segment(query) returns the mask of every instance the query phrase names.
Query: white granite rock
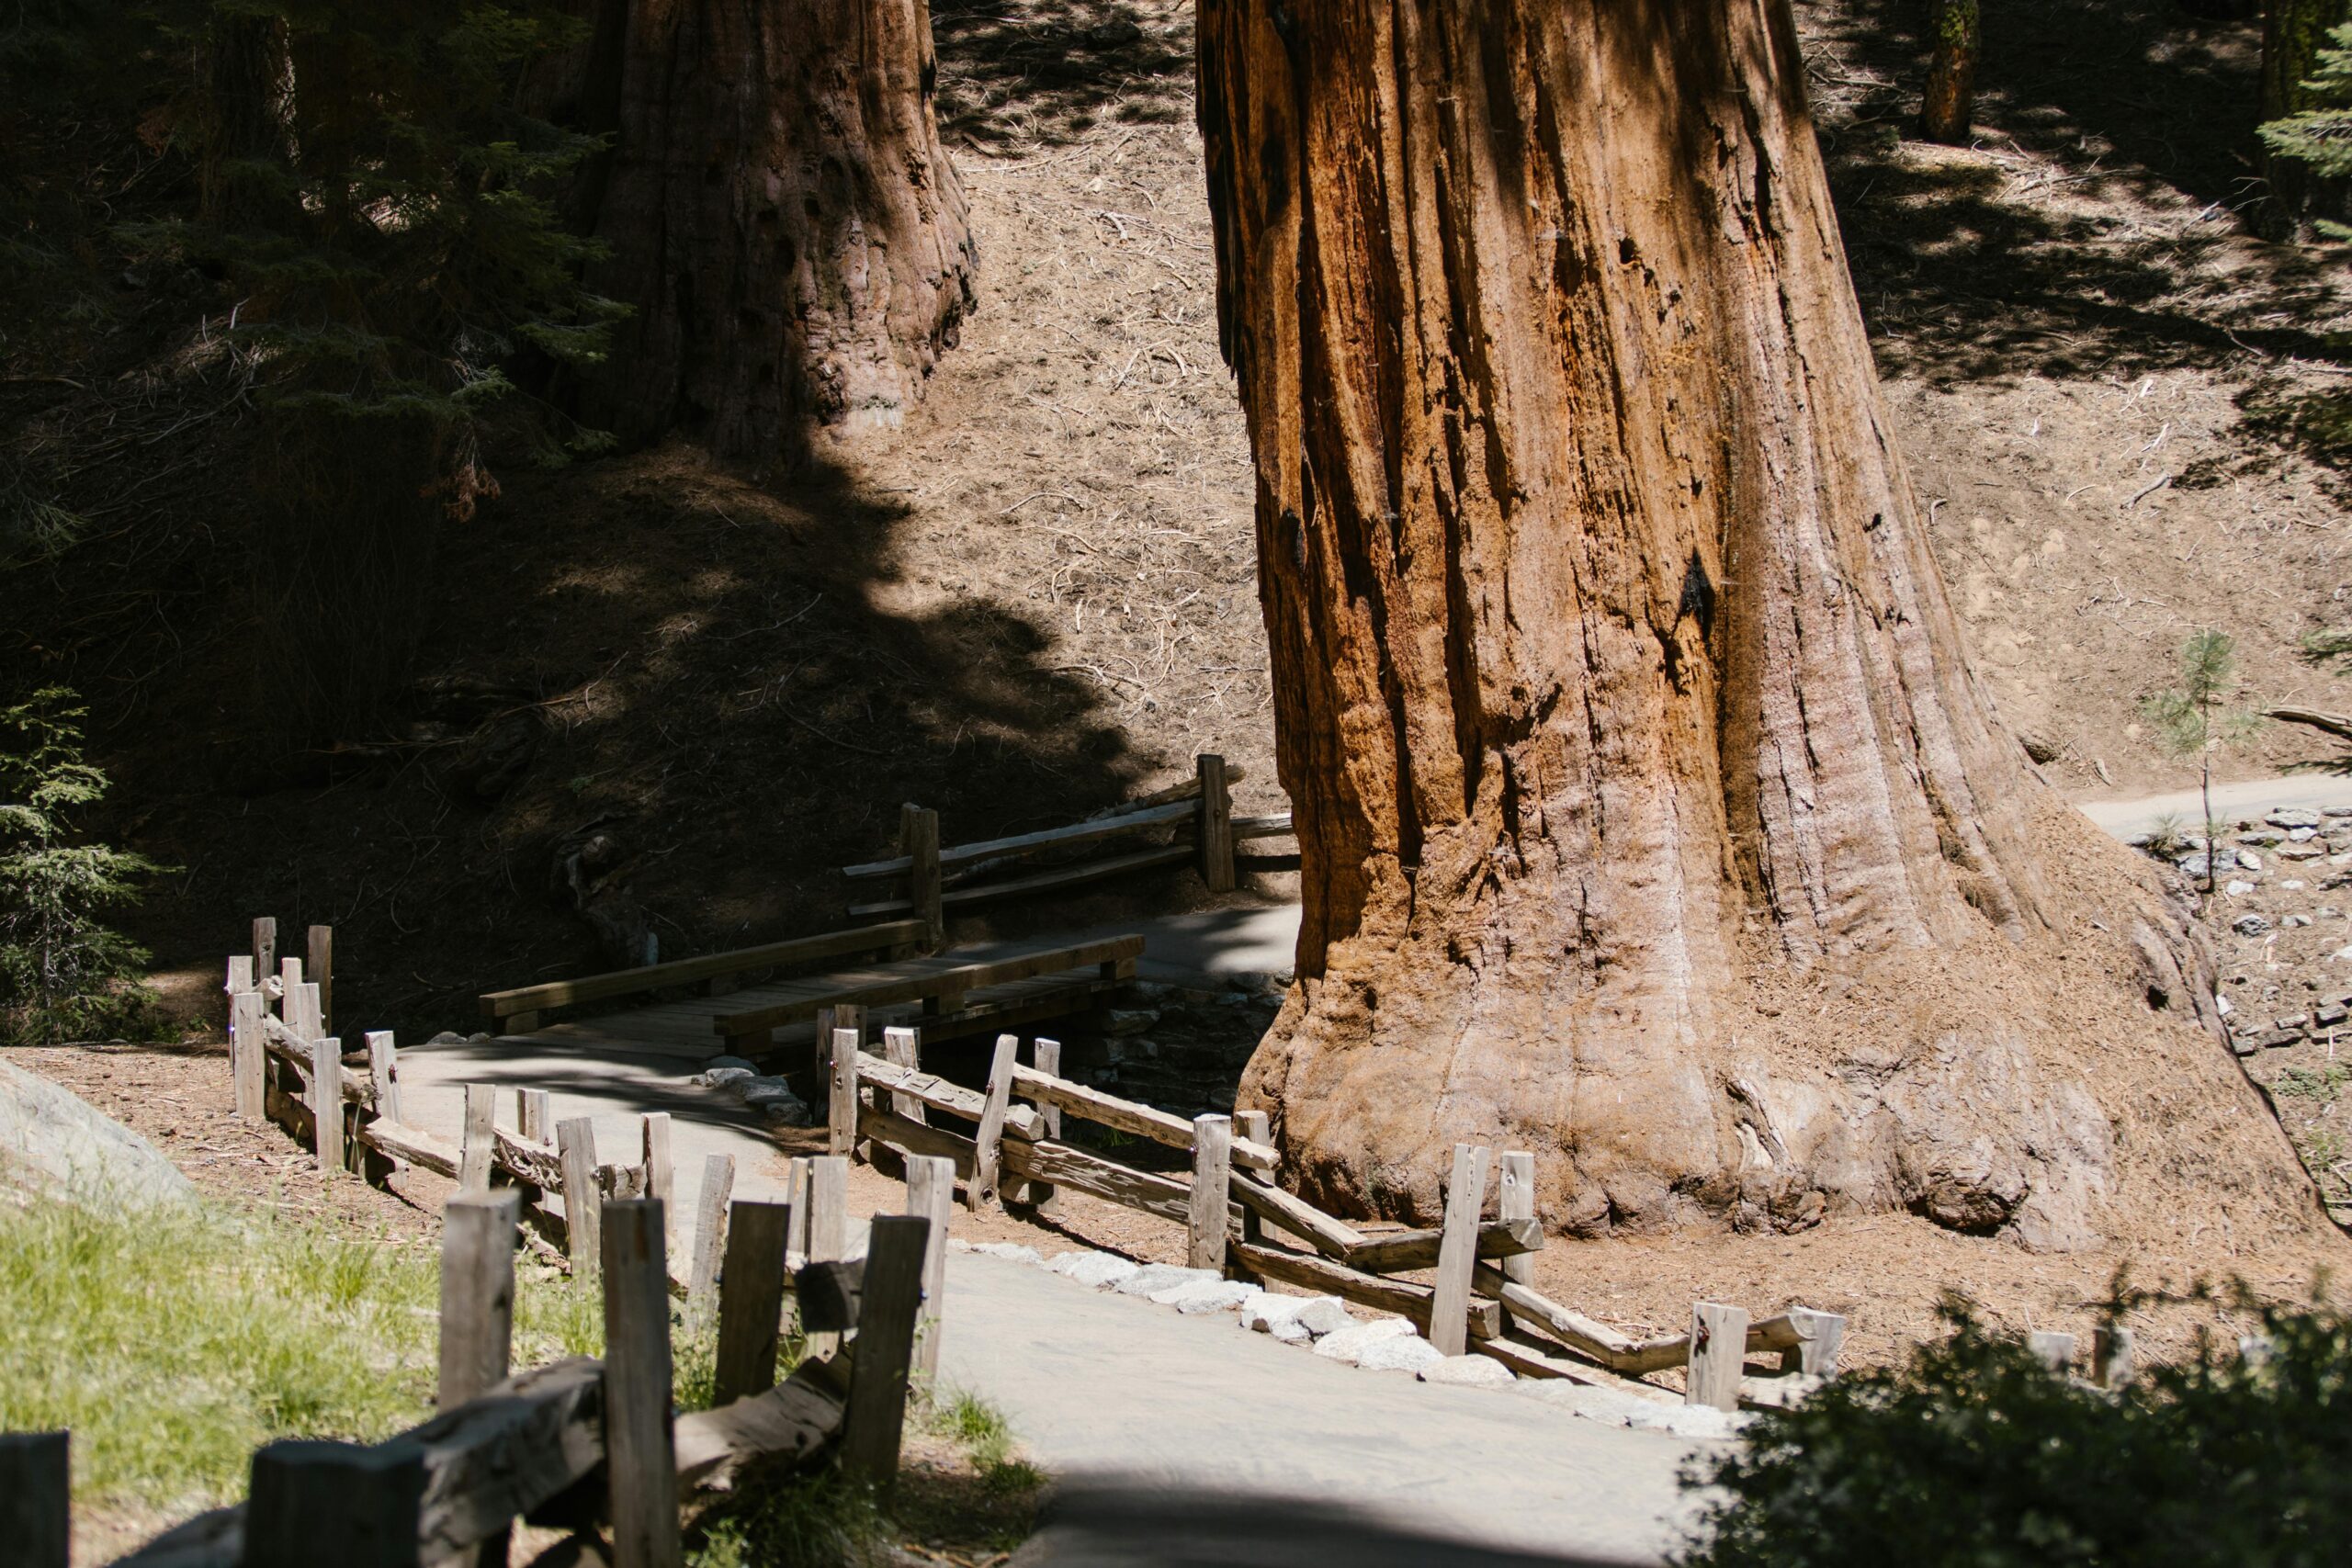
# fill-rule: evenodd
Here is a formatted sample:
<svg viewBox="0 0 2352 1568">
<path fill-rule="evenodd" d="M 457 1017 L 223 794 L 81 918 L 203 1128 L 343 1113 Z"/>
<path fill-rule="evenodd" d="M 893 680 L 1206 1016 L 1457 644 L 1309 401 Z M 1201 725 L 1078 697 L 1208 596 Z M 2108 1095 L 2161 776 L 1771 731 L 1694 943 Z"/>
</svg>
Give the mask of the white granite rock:
<svg viewBox="0 0 2352 1568">
<path fill-rule="evenodd" d="M 1416 1334 L 1388 1337 L 1366 1347 L 1357 1356 L 1355 1364 L 1363 1370 L 1401 1371 L 1418 1373 L 1447 1359 L 1435 1347 Z"/>
<path fill-rule="evenodd" d="M 1201 1315 L 1238 1307 L 1254 1291 L 1254 1287 L 1237 1281 L 1218 1280 L 1177 1287 L 1168 1291 L 1154 1293 L 1149 1299 L 1161 1305 L 1172 1306 L 1185 1315 Z"/>
<path fill-rule="evenodd" d="M 1073 1251 L 1059 1255 L 1050 1262 L 1051 1269 L 1090 1288 L 1102 1289 L 1118 1285 L 1139 1272 L 1138 1266 L 1127 1259 L 1102 1251 Z"/>
<path fill-rule="evenodd" d="M 1133 1274 L 1118 1281 L 1115 1287 L 1120 1293 L 1148 1296 L 1183 1284 L 1215 1280 L 1221 1277 L 1215 1271 L 1164 1264 L 1143 1265 Z"/>
<path fill-rule="evenodd" d="M 1498 1388 L 1509 1385 L 1518 1381 L 1510 1369 L 1492 1358 L 1479 1355 L 1443 1358 L 1421 1369 L 1418 1375 L 1424 1382 L 1451 1385 Z"/>
<path fill-rule="evenodd" d="M 1631 1413 L 1624 1424 L 1635 1430 L 1657 1430 L 1690 1438 L 1726 1440 L 1736 1438 L 1757 1418 L 1750 1413 L 1720 1411 L 1709 1405 L 1652 1405 Z"/>
<path fill-rule="evenodd" d="M 1315 1355 L 1354 1364 L 1365 1349 L 1376 1344 L 1398 1337 L 1416 1336 L 1416 1331 L 1409 1322 L 1401 1318 L 1385 1318 L 1352 1325 L 1322 1337 L 1315 1346 Z"/>
<path fill-rule="evenodd" d="M 1338 1298 L 1328 1296 L 1309 1299 L 1298 1311 L 1295 1321 L 1310 1334 L 1319 1337 L 1354 1326 L 1356 1321 Z"/>
<path fill-rule="evenodd" d="M 144 1209 L 196 1201 L 195 1187 L 152 1142 L 58 1085 L 0 1061 L 0 1192 L 17 1190 L 51 1195 L 78 1204 L 119 1209 Z"/>
<path fill-rule="evenodd" d="M 1044 1261 L 1040 1254 L 1034 1248 L 1018 1244 L 1002 1242 L 985 1242 L 972 1245 L 970 1250 L 975 1253 L 1001 1258 L 1032 1266 L 1042 1266 Z"/>
</svg>

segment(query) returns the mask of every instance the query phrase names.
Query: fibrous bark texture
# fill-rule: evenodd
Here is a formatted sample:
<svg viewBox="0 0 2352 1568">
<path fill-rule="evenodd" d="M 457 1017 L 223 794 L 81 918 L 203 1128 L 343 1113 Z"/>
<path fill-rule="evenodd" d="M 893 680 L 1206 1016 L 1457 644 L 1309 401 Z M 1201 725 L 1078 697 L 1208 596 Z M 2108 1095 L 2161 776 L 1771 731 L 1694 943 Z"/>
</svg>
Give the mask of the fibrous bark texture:
<svg viewBox="0 0 2352 1568">
<path fill-rule="evenodd" d="M 1933 28 L 1934 45 L 1923 108 L 1923 129 L 1929 139 L 1947 143 L 1965 142 L 1971 133 L 1979 50 L 1980 22 L 1979 0 L 1936 0 Z"/>
<path fill-rule="evenodd" d="M 684 428 L 729 458 L 795 461 L 814 427 L 897 424 L 972 303 L 973 249 L 964 194 L 936 133 L 933 105 L 936 69 L 925 0 L 637 0 L 628 6 L 616 65 L 614 152 L 596 209 L 595 232 L 611 249 L 591 284 L 633 308 L 589 411 L 631 442 Z"/>
<path fill-rule="evenodd" d="M 2079 1061 L 2086 1031 L 2155 1038 L 2224 1122 L 2225 1187 L 2308 1212 L 2286 1144 L 2195 1014 L 2211 996 L 2185 930 L 2120 850 L 2080 840 L 1977 690 L 1882 406 L 1801 88 L 1804 69 L 1784 0 L 1328 0 L 1315 6 L 1203 0 L 1199 98 L 1217 239 L 1222 323 L 1252 438 L 1281 768 L 1299 824 L 1305 910 L 1295 987 L 1244 1081 L 1317 1197 L 1426 1222 L 1456 1138 L 1535 1150 L 1546 1220 L 1577 1234 L 1707 1217 L 1796 1229 L 1836 1209 L 1914 1208 L 1951 1225 L 2066 1247 L 2095 1239 L 2133 1114 L 2105 1104 Z"/>
</svg>

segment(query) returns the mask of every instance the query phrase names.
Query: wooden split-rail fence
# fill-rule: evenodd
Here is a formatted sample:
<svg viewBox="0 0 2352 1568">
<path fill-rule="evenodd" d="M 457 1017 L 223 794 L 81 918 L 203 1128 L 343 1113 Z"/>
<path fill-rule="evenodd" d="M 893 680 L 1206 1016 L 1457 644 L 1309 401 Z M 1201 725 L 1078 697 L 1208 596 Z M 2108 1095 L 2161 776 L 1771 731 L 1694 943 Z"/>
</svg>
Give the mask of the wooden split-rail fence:
<svg viewBox="0 0 2352 1568">
<path fill-rule="evenodd" d="M 1244 774 L 1217 754 L 1201 754 L 1193 779 L 1131 803 L 1119 811 L 1065 827 L 943 848 L 937 811 L 910 804 L 901 809 L 899 853 L 890 859 L 843 866 L 841 874 L 853 883 L 877 881 L 897 884 L 893 896 L 849 905 L 851 919 L 910 917 L 923 922 L 932 946 L 942 941 L 948 913 L 1127 874 L 1192 864 L 1212 893 L 1234 888 L 1239 866 L 1238 845 L 1256 840 L 1287 837 L 1294 831 L 1290 812 L 1239 818 L 1233 813 L 1229 790 Z M 1039 870 L 1029 866 L 1036 858 L 1081 849 L 1101 852 Z M 1173 841 L 1136 848 L 1122 840 L 1169 832 Z"/>
<path fill-rule="evenodd" d="M 1457 1145 L 1441 1227 L 1377 1235 L 1364 1233 L 1283 1190 L 1276 1180 L 1280 1161 L 1264 1112 L 1182 1118 L 1060 1077 L 1058 1043 L 1037 1038 L 1024 1065 L 1016 1035 L 999 1037 L 984 1088 L 973 1090 L 921 1070 L 915 1030 L 885 1029 L 879 1055 L 868 1050 L 858 1010 L 837 1010 L 831 1027 L 827 1124 L 833 1156 L 871 1157 L 876 1148 L 949 1162 L 967 1201 L 977 1209 L 1004 1201 L 1051 1213 L 1067 1190 L 1185 1225 L 1190 1266 L 1322 1292 L 1408 1319 L 1444 1354 L 1485 1353 L 1523 1375 L 1590 1379 L 1594 1369 L 1630 1378 L 1683 1366 L 1689 1403 L 1736 1408 L 1748 1355 L 1778 1353 L 1781 1371 L 1834 1375 L 1846 1324 L 1840 1315 L 1798 1307 L 1757 1320 L 1742 1306 L 1697 1303 L 1685 1334 L 1635 1339 L 1542 1294 L 1532 1286 L 1532 1255 L 1543 1248 L 1532 1155 Z M 1126 1164 L 1062 1139 L 1065 1116 L 1189 1153 L 1190 1179 Z M 1494 1218 L 1485 1218 L 1490 1170 L 1497 1178 Z"/>
<path fill-rule="evenodd" d="M 657 1198 L 606 1199 L 597 1206 L 605 1357 L 570 1359 L 509 1375 L 520 1192 L 459 1193 L 444 1213 L 436 1416 L 372 1446 L 308 1438 L 272 1442 L 253 1453 L 247 1499 L 178 1525 L 119 1561 L 135 1568 L 424 1568 L 508 1561 L 510 1531 L 518 1518 L 568 1532 L 537 1563 L 608 1561 L 617 1568 L 677 1568 L 685 1529 L 753 1478 L 786 1475 L 837 1460 L 848 1480 L 887 1492 L 898 1472 L 907 1400 L 936 1354 L 938 1291 L 945 1253 L 947 1174 L 922 1161 L 910 1168 L 910 1214 L 875 1216 L 865 1256 L 854 1261 L 795 1259 L 790 1237 L 842 1229 L 842 1215 L 802 1212 L 820 1200 L 731 1205 L 718 1301 L 715 1395 L 711 1409 L 674 1416 L 665 1205 Z M 23 1568 L 67 1568 L 70 1534 L 69 1433 L 0 1434 L 0 1518 L 11 1528 L 0 1557 Z M 775 1379 L 787 1289 L 794 1294 L 808 1352 L 783 1384 Z"/>
</svg>

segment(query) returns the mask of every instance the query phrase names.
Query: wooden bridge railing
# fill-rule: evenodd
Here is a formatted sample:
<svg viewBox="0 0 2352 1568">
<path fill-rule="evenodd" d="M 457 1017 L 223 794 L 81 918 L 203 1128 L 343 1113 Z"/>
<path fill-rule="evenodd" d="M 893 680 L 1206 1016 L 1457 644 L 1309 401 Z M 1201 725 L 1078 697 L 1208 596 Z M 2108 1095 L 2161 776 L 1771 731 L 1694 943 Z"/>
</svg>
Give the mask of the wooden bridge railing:
<svg viewBox="0 0 2352 1568">
<path fill-rule="evenodd" d="M 1289 836 L 1293 829 L 1290 812 L 1262 817 L 1235 817 L 1228 790 L 1244 773 L 1216 754 L 1201 754 L 1193 779 L 1136 803 L 1120 812 L 1064 827 L 942 848 L 937 812 L 910 805 L 901 808 L 900 853 L 889 859 L 844 866 L 841 874 L 852 882 L 898 879 L 904 890 L 897 897 L 849 905 L 853 919 L 910 913 L 934 933 L 944 932 L 946 913 L 1134 873 L 1192 864 L 1211 892 L 1229 891 L 1237 883 L 1237 844 L 1252 840 Z M 1019 869 L 1038 855 L 1092 846 L 1161 829 L 1173 829 L 1176 840 L 1033 871 Z"/>
</svg>

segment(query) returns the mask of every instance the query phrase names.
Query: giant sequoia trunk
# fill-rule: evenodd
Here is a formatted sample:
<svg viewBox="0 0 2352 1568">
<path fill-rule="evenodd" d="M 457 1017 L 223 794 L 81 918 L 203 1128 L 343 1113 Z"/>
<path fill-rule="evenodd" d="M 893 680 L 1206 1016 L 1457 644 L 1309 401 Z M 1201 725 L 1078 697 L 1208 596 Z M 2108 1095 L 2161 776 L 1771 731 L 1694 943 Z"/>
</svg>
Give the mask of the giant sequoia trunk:
<svg viewBox="0 0 2352 1568">
<path fill-rule="evenodd" d="M 1980 44 L 1980 16 L 1978 0 L 1937 0 L 1933 21 L 1933 49 L 1923 106 L 1923 130 L 1928 137 L 1937 141 L 1955 144 L 1966 141 L 1972 133 L 1976 74 Z"/>
<path fill-rule="evenodd" d="M 1200 79 L 1227 355 L 1238 373 L 1257 464 L 1261 591 L 1273 661 L 1280 768 L 1298 820 L 1306 909 L 1294 991 L 1244 1080 L 1316 1196 L 1369 1212 L 1428 1219 L 1455 1138 L 1535 1149 L 1545 1217 L 1577 1234 L 1703 1217 L 1796 1229 L 1834 1210 L 1914 1208 L 1949 1225 L 2069 1247 L 2098 1236 L 2108 1198 L 2139 1199 L 2147 1144 L 2179 1136 L 2174 1168 L 2237 1202 L 2241 1228 L 2307 1225 L 2316 1208 L 2283 1140 L 2210 1032 L 2211 980 L 2148 874 L 2052 800 L 1977 689 L 1880 400 L 1802 91 L 1803 65 L 1784 0 L 1326 0 L 1314 6 L 1202 0 Z M 2095 1077 L 2111 1038 L 2133 1054 Z"/>
<path fill-rule="evenodd" d="M 588 84 L 582 100 L 610 105 L 614 152 L 596 209 L 595 231 L 612 254 L 591 276 L 599 290 L 633 307 L 588 412 L 630 441 L 683 427 L 724 457 L 793 461 L 816 425 L 897 424 L 970 306 L 973 250 L 961 187 L 937 136 L 933 109 L 935 69 L 926 0 L 628 0 L 612 65 L 617 85 Z"/>
</svg>

